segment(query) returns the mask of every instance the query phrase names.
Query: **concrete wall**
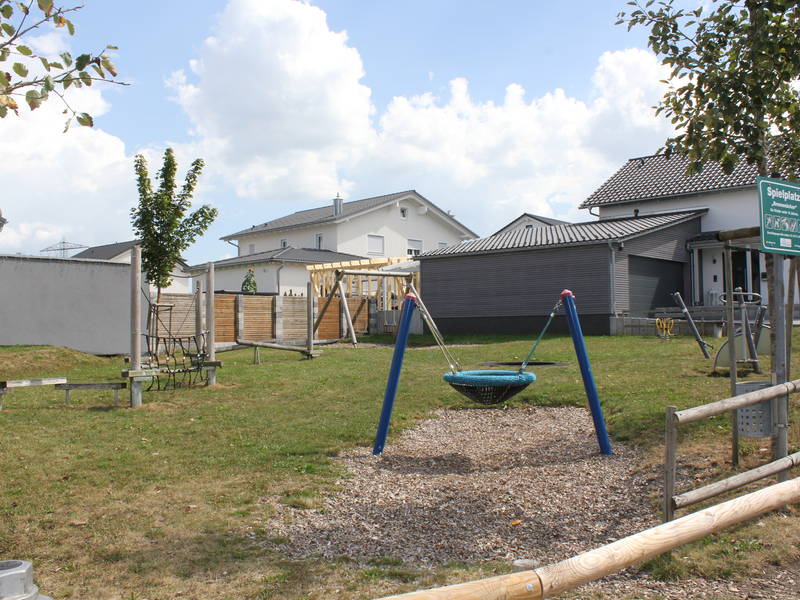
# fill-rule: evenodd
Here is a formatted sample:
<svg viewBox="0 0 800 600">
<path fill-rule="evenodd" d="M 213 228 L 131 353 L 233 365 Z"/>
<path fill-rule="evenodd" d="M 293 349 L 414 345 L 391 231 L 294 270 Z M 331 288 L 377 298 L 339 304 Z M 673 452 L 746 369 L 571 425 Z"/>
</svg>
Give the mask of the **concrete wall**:
<svg viewBox="0 0 800 600">
<path fill-rule="evenodd" d="M 0 345 L 55 345 L 94 354 L 128 354 L 130 350 L 130 265 L 97 260 L 0 255 Z M 147 302 L 142 295 L 143 312 L 147 307 Z"/>
</svg>

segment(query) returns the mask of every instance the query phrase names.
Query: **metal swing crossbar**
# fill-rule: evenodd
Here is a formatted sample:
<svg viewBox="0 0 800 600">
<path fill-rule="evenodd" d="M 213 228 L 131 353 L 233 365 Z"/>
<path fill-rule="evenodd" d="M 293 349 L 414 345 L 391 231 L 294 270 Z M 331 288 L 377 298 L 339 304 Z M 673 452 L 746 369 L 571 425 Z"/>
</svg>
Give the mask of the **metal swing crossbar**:
<svg viewBox="0 0 800 600">
<path fill-rule="evenodd" d="M 532 358 L 538 345 L 556 313 L 562 303 L 560 299 L 554 307 L 546 324 L 530 353 L 518 371 L 498 370 L 478 370 L 462 371 L 444 343 L 442 336 L 415 289 L 410 285 L 411 290 L 416 296 L 421 315 L 429 327 L 450 368 L 450 373 L 443 374 L 443 379 L 457 391 L 466 397 L 481 404 L 488 405 L 499 404 L 511 398 L 522 391 L 535 381 L 536 377 L 533 373 L 525 372 L 525 369 Z"/>
</svg>

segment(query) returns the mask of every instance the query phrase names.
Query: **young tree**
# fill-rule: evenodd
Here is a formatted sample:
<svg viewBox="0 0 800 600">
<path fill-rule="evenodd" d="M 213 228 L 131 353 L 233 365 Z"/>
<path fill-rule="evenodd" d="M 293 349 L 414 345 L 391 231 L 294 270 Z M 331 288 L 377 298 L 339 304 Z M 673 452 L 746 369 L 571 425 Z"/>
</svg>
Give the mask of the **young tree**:
<svg viewBox="0 0 800 600">
<path fill-rule="evenodd" d="M 53 93 L 60 97 L 66 107 L 63 113 L 71 114 L 64 129 L 66 133 L 74 117 L 83 126 L 93 126 L 92 117 L 87 113 L 79 113 L 70 106 L 63 94 L 70 87 L 91 86 L 93 81 L 107 80 L 107 74 L 115 78 L 117 73 L 113 63 L 104 51 L 100 55 L 82 54 L 75 59 L 67 52 L 60 54 L 60 61 L 51 61 L 47 58 L 35 55 L 29 47 L 22 42 L 26 35 L 50 22 L 57 28 L 66 28 L 70 35 L 74 35 L 75 28 L 65 16 L 83 7 L 61 8 L 55 7 L 52 0 L 29 0 L 25 2 L 12 2 L 8 0 L 0 0 L 0 63 L 6 62 L 10 58 L 14 61 L 11 67 L 13 74 L 0 67 L 0 118 L 5 118 L 9 110 L 18 115 L 19 104 L 15 98 L 23 98 L 31 110 L 35 110 Z M 119 85 L 127 85 L 121 82 L 111 81 Z M 105 49 L 117 49 L 113 45 Z"/>
<path fill-rule="evenodd" d="M 157 302 L 160 302 L 162 288 L 167 287 L 172 279 L 171 273 L 182 252 L 206 231 L 217 215 L 217 209 L 204 205 L 185 218 L 185 213 L 191 206 L 190 200 L 203 166 L 203 159 L 196 159 L 192 164 L 180 193 L 176 193 L 175 176 L 177 165 L 172 148 L 166 150 L 162 169 L 156 174 L 156 180 L 160 182 L 157 191 L 153 191 L 145 159 L 141 154 L 135 156 L 135 170 L 138 178 L 139 206 L 131 210 L 134 231 L 141 240 L 142 268 L 147 273 L 146 280 L 158 288 Z"/>
<path fill-rule="evenodd" d="M 255 279 L 253 268 L 249 268 L 247 273 L 244 279 L 241 287 L 241 291 L 257 292 L 257 283 Z"/>
<path fill-rule="evenodd" d="M 800 164 L 800 96 L 794 86 L 800 75 L 800 8 L 795 0 L 712 0 L 713 10 L 705 16 L 703 7 L 688 12 L 674 7 L 673 0 L 657 2 L 658 10 L 650 10 L 655 0 L 650 0 L 643 6 L 639 0 L 627 3 L 635 9 L 628 15 L 620 12 L 618 23 L 627 23 L 629 29 L 640 24 L 650 28 L 649 46 L 671 70 L 669 90 L 655 110 L 671 118 L 678 132 L 676 136 L 667 140 L 664 150 L 666 157 L 675 153 L 688 158 L 687 176 L 701 171 L 705 162 L 719 162 L 726 173 L 730 174 L 741 158 L 757 166 L 761 176 L 769 175 L 770 163 L 793 179 L 797 176 Z"/>
</svg>

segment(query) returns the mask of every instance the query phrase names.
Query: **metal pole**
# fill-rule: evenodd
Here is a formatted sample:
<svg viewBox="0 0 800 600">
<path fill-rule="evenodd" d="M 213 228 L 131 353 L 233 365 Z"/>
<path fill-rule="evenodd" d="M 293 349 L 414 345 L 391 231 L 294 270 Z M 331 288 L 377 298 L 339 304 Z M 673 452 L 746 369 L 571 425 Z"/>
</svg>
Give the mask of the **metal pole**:
<svg viewBox="0 0 800 600">
<path fill-rule="evenodd" d="M 387 385 L 377 433 L 373 450 L 373 455 L 378 455 L 383 452 L 385 445 L 401 369 L 411 324 L 411 320 L 417 300 L 414 295 L 409 293 L 405 297 L 404 310 L 398 328 L 398 333 Z"/>
<path fill-rule="evenodd" d="M 131 370 L 136 371 L 141 370 L 141 247 L 137 244 L 132 247 L 131 252 L 131 353 L 130 360 Z M 130 408 L 142 407 L 142 386 L 141 381 L 136 381 L 132 378 L 130 382 Z"/>
<path fill-rule="evenodd" d="M 600 404 L 587 353 L 584 340 L 578 319 L 572 292 L 568 290 L 564 290 L 561 295 L 566 311 L 570 330 L 578 359 L 583 380 L 598 440 L 602 454 L 610 456 L 612 452 L 605 425 Z"/>
<path fill-rule="evenodd" d="M 682 312 L 687 320 L 700 348 L 706 359 L 710 359 L 710 356 L 706 347 L 707 345 L 700 335 L 692 318 L 679 292 L 674 292 L 672 296 L 678 306 L 681 308 Z"/>
</svg>

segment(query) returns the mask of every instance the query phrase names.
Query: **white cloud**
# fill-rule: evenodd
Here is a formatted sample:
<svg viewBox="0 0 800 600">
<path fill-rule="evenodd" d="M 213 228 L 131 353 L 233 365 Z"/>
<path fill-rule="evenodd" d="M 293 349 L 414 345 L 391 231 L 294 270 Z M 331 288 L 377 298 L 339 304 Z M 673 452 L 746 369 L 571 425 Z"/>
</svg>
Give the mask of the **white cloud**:
<svg viewBox="0 0 800 600">
<path fill-rule="evenodd" d="M 9 221 L 0 234 L 0 253 L 34 253 L 65 238 L 70 242 L 92 245 L 131 239 L 128 211 L 136 196 L 132 162 L 125 156 L 123 142 L 99 130 L 77 127 L 72 127 L 68 133 L 63 133 L 65 118 L 58 98 L 54 97 L 32 112 L 22 107 L 19 118 L 11 113 L 1 121 L 0 153 L 3 157 L 0 173 L 3 183 L 2 212 Z M 107 108 L 98 90 L 82 89 L 70 94 L 70 101 L 93 114 L 99 114 Z"/>
<path fill-rule="evenodd" d="M 413 188 L 446 209 L 452 209 L 465 224 L 485 236 L 525 211 L 577 221 L 592 218 L 576 207 L 630 156 L 653 153 L 664 141 L 670 131 L 664 119 L 654 117 L 652 107 L 663 93 L 664 69 L 650 52 L 634 49 L 602 55 L 593 79 L 594 91 L 589 103 L 570 98 L 560 89 L 526 101 L 522 86 L 509 84 L 502 105 L 471 98 L 466 79 L 453 79 L 446 100 L 430 92 L 411 97 L 397 97 L 375 117 L 369 89 L 359 83 L 364 73 L 358 51 L 347 46 L 347 34 L 330 32 L 322 10 L 295 0 L 232 0 L 224 10 L 215 37 L 207 39 L 192 69 L 198 81 L 190 84 L 181 72 L 173 75 L 171 84 L 192 121 L 197 139 L 192 150 L 206 158 L 210 173 L 227 181 L 239 195 L 266 201 L 294 201 L 306 206 L 324 203 L 337 192 L 348 198 L 364 197 Z M 276 217 L 265 207 L 263 220 Z"/>
</svg>

